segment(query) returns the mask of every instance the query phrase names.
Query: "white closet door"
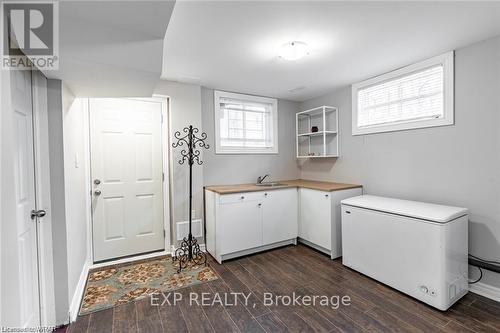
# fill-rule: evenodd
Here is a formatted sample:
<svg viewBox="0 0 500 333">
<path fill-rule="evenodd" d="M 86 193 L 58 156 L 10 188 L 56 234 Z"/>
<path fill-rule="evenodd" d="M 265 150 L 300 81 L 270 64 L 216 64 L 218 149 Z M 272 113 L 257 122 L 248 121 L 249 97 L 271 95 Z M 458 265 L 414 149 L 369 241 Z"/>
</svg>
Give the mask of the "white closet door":
<svg viewBox="0 0 500 333">
<path fill-rule="evenodd" d="M 93 198 L 93 233 L 94 261 L 99 261 L 160 250 L 164 250 L 163 204 L 162 181 L 161 103 L 153 100 L 115 99 L 90 99 L 91 136 L 91 159 Z"/>
<path fill-rule="evenodd" d="M 15 187 L 13 191 L 17 209 L 16 219 L 17 235 L 17 258 L 9 258 L 9 260 L 17 260 L 19 269 L 19 280 L 15 287 L 19 288 L 20 299 L 19 322 L 20 327 L 37 327 L 40 323 L 39 292 L 39 284 L 37 256 L 37 229 L 36 220 L 31 218 L 31 212 L 35 207 L 34 149 L 33 144 L 33 121 L 31 71 L 23 70 L 11 71 L 11 85 L 14 140 L 14 175 Z"/>
</svg>

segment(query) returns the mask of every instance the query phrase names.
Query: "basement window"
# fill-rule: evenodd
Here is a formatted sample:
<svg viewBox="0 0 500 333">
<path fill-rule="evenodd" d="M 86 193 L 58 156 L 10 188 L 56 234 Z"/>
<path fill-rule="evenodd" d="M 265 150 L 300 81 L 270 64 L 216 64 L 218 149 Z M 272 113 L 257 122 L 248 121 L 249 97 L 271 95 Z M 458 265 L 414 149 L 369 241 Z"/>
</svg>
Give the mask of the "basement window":
<svg viewBox="0 0 500 333">
<path fill-rule="evenodd" d="M 239 94 L 220 91 L 214 91 L 215 111 L 215 126 L 216 154 L 274 154 L 278 153 L 278 129 L 277 100 L 270 98 Z"/>
<path fill-rule="evenodd" d="M 452 51 L 447 53 L 397 70 L 368 80 L 352 85 L 352 103 L 353 107 L 352 128 L 353 135 L 357 135 L 439 126 L 450 125 L 454 124 L 454 109 L 453 105 L 454 93 L 454 55 Z"/>
</svg>

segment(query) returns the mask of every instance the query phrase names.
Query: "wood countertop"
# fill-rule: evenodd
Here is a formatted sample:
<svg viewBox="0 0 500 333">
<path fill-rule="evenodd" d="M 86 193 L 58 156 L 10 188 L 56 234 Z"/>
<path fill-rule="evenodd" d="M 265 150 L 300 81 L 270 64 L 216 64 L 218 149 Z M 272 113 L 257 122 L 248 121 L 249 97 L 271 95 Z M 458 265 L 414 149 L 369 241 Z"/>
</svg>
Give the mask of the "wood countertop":
<svg viewBox="0 0 500 333">
<path fill-rule="evenodd" d="M 228 194 L 246 192 L 267 191 L 288 188 L 305 188 L 323 191 L 335 191 L 362 187 L 362 185 L 354 184 L 339 183 L 318 181 L 298 179 L 297 180 L 277 181 L 276 182 L 283 185 L 277 186 L 257 186 L 253 184 L 220 185 L 206 186 L 205 189 L 221 194 Z"/>
<path fill-rule="evenodd" d="M 298 179 L 296 180 L 292 180 L 281 182 L 279 183 L 284 183 L 289 186 L 293 186 L 301 188 L 307 188 L 316 190 L 327 191 L 334 191 L 350 189 L 357 188 L 361 188 L 363 185 L 355 184 L 342 183 L 328 182 L 308 180 Z"/>
</svg>

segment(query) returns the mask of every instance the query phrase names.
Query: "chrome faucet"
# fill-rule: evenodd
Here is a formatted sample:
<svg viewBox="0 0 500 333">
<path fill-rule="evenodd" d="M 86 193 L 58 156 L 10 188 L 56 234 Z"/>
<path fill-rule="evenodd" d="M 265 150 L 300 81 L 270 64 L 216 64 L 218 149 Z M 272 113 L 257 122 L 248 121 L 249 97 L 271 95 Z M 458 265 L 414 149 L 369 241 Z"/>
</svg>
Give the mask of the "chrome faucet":
<svg viewBox="0 0 500 333">
<path fill-rule="evenodd" d="M 257 184 L 261 184 L 265 178 L 269 176 L 269 174 L 265 174 L 265 175 L 261 177 L 260 175 L 257 179 Z"/>
</svg>

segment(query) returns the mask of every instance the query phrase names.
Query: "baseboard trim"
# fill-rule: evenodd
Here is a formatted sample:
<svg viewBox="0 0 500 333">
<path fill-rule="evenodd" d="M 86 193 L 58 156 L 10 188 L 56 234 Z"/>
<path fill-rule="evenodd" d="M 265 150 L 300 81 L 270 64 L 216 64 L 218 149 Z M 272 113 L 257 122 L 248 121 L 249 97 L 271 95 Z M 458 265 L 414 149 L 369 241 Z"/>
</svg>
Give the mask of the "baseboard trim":
<svg viewBox="0 0 500 333">
<path fill-rule="evenodd" d="M 498 302 L 500 302 L 500 288 L 489 285 L 484 283 L 478 282 L 478 283 L 470 285 L 469 287 L 469 291 L 480 295 L 489 298 Z"/>
<path fill-rule="evenodd" d="M 72 298 L 69 310 L 69 319 L 70 323 L 74 322 L 77 317 L 79 312 L 80 306 L 84 291 L 90 266 L 90 265 L 87 261 L 83 267 L 80 275 L 78 283 Z"/>
</svg>

